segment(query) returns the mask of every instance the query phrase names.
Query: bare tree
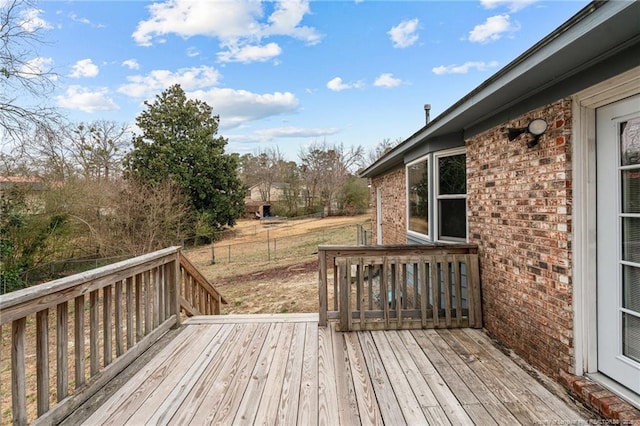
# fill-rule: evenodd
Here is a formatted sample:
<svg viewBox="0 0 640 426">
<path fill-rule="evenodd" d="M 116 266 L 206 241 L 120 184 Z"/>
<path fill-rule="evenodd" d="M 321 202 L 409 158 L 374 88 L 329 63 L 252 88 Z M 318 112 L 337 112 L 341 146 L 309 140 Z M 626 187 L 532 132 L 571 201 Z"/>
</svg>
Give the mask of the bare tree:
<svg viewBox="0 0 640 426">
<path fill-rule="evenodd" d="M 385 138 L 374 147 L 370 149 L 366 157 L 364 163 L 362 167 L 367 167 L 375 162 L 402 142 L 402 138 L 397 138 L 396 140 L 392 140 L 389 138 Z"/>
<path fill-rule="evenodd" d="M 23 141 L 14 151 L 14 155 L 27 159 L 33 171 L 42 177 L 51 180 L 59 182 L 63 182 L 76 175 L 76 171 L 71 148 L 65 139 L 63 130 L 50 127 L 39 127 L 31 136 Z"/>
<path fill-rule="evenodd" d="M 86 179 L 105 180 L 117 177 L 121 174 L 121 162 L 124 152 L 130 141 L 128 126 L 124 123 L 120 124 L 113 121 L 100 120 L 89 123 L 80 123 L 73 127 L 67 134 L 75 163 L 79 166 L 80 172 Z"/>
<path fill-rule="evenodd" d="M 328 214 L 331 215 L 336 195 L 346 183 L 349 177 L 361 162 L 363 157 L 363 148 L 359 146 L 346 149 L 343 144 L 330 145 L 324 141 L 313 143 L 307 147 L 302 149 L 300 153 L 302 178 L 312 198 L 320 195 Z"/>
<path fill-rule="evenodd" d="M 44 106 L 45 97 L 53 87 L 55 75 L 50 69 L 49 60 L 38 56 L 37 46 L 43 43 L 41 36 L 42 31 L 47 28 L 47 24 L 39 17 L 39 11 L 27 0 L 7 0 L 0 3 L 0 129 L 6 139 L 19 140 L 36 128 L 46 128 L 60 119 L 55 109 Z"/>
<path fill-rule="evenodd" d="M 122 185 L 109 206 L 101 211 L 97 229 L 98 242 L 102 252 L 112 254 L 138 255 L 161 249 L 179 243 L 184 236 L 188 218 L 187 198 L 182 194 L 179 186 L 168 181 L 155 186 L 146 185 L 130 180 L 121 182 Z"/>
<path fill-rule="evenodd" d="M 139 255 L 179 243 L 185 235 L 188 218 L 185 198 L 178 186 L 168 181 L 157 186 L 145 185 L 131 180 L 127 181 L 120 179 L 105 181 L 78 179 L 69 179 L 61 185 L 52 187 L 46 194 L 46 212 L 64 215 L 74 227 L 71 247 L 76 251 L 75 255 L 88 255 L 100 257 L 119 255 Z"/>
<path fill-rule="evenodd" d="M 274 183 L 284 181 L 286 174 L 286 162 L 278 147 L 272 147 L 258 150 L 255 155 L 247 154 L 242 157 L 242 172 L 244 183 L 248 186 L 258 185 L 258 187 L 262 201 L 271 202 L 271 191 Z"/>
</svg>

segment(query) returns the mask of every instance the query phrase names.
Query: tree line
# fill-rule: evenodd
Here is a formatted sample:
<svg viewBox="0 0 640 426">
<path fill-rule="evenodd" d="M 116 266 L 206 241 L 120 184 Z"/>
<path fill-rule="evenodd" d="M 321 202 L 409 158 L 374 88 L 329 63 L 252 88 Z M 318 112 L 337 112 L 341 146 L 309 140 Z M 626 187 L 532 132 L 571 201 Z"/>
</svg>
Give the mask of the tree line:
<svg viewBox="0 0 640 426">
<path fill-rule="evenodd" d="M 246 154 L 240 157 L 240 176 L 247 187 L 257 189 L 261 201 L 276 206 L 275 214 L 289 216 L 314 213 L 321 211 L 327 215 L 360 213 L 368 207 L 369 194 L 367 182 L 357 177 L 357 169 L 362 166 L 363 150 L 361 146 L 345 148 L 343 144 L 330 144 L 325 141 L 313 141 L 308 145 L 300 148 L 298 155 L 299 163 L 286 160 L 277 147 L 259 149 L 255 154 Z M 278 188 L 278 194 L 272 193 Z"/>
</svg>

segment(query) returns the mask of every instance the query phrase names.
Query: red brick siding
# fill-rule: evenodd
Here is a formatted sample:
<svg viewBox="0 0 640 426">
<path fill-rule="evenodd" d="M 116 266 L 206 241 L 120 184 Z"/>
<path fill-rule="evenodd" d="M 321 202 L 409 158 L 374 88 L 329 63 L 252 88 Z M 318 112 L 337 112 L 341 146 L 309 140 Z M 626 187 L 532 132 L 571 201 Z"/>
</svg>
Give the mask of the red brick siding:
<svg viewBox="0 0 640 426">
<path fill-rule="evenodd" d="M 381 186 L 382 196 L 382 228 L 383 244 L 406 244 L 406 181 L 405 166 L 402 167 L 380 177 L 373 179 L 371 187 L 372 213 L 373 241 L 377 243 L 377 192 L 377 188 Z"/>
<path fill-rule="evenodd" d="M 553 377 L 558 378 L 561 371 L 571 371 L 574 364 L 573 351 L 573 322 L 571 264 L 571 210 L 572 188 L 570 135 L 571 131 L 571 101 L 566 99 L 531 112 L 510 122 L 467 140 L 467 160 L 469 241 L 479 246 L 484 320 L 487 330 L 531 363 Z M 528 133 L 513 141 L 509 142 L 505 132 L 505 127 L 525 127 L 531 118 L 546 118 L 549 127 L 537 147 L 529 149 L 526 145 Z"/>
</svg>

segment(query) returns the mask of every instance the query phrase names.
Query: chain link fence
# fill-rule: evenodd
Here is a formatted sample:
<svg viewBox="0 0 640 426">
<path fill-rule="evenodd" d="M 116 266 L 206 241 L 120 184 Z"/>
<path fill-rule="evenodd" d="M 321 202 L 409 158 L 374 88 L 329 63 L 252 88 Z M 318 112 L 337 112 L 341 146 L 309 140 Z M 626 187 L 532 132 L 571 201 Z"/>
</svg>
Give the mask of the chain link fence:
<svg viewBox="0 0 640 426">
<path fill-rule="evenodd" d="M 248 227 L 241 230 L 227 230 L 217 237 L 218 241 L 205 248 L 189 246 L 183 242 L 184 251 L 188 252 L 210 250 L 210 263 L 223 264 L 265 262 L 304 258 L 317 254 L 318 245 L 365 245 L 372 244 L 372 231 L 370 221 L 362 224 L 320 228 L 297 234 L 286 234 L 289 221 L 258 222 L 252 227 Z M 130 256 L 117 256 L 96 259 L 82 258 L 50 262 L 33 268 L 24 272 L 23 279 L 31 285 L 82 272 L 127 259 Z M 0 291 L 3 295 L 7 290 L 0 285 Z"/>
<path fill-rule="evenodd" d="M 326 244 L 337 245 L 365 245 L 371 243 L 372 232 L 370 223 L 362 224 L 323 228 L 302 233 L 283 235 L 281 229 L 268 229 L 258 238 L 254 238 L 246 242 L 239 241 L 243 238 L 219 241 L 210 246 L 211 264 L 232 263 L 242 263 L 265 262 L 304 258 L 318 253 L 318 246 Z"/>
</svg>

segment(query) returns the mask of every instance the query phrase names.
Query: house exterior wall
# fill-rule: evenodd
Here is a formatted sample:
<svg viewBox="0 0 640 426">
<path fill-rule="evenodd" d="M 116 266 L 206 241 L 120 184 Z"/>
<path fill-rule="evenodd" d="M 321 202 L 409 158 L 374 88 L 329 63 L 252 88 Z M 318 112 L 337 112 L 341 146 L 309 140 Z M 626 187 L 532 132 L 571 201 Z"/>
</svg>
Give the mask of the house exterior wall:
<svg viewBox="0 0 640 426">
<path fill-rule="evenodd" d="M 572 179 L 571 164 L 571 100 L 562 99 L 467 140 L 467 181 L 469 242 L 479 246 L 483 300 L 483 318 L 488 331 L 528 361 L 552 377 L 559 378 L 561 373 L 573 371 L 573 330 L 571 232 Z M 532 118 L 545 118 L 549 125 L 538 146 L 529 150 L 526 145 L 527 134 L 511 142 L 505 135 L 505 127 L 525 127 Z"/>
<path fill-rule="evenodd" d="M 466 140 L 467 177 L 468 241 L 477 244 L 480 258 L 484 324 L 489 332 L 532 364 L 558 380 L 562 372 L 571 372 L 574 368 L 571 234 L 572 230 L 571 210 L 572 198 L 571 141 L 572 105 L 570 99 L 562 99 Z M 372 179 L 371 192 L 374 242 L 377 238 L 376 191 L 379 186 L 382 190 L 382 222 L 383 244 L 406 244 L 406 170 L 405 166 Z M 526 142 L 530 136 L 526 134 L 511 142 L 506 136 L 506 127 L 525 127 L 532 118 L 545 118 L 550 126 L 535 148 L 527 149 Z"/>
<path fill-rule="evenodd" d="M 377 236 L 378 228 L 376 208 L 377 204 L 377 188 L 380 187 L 382 195 L 382 244 L 406 244 L 406 177 L 405 168 L 402 167 L 378 178 L 372 179 L 371 190 L 372 209 L 373 241 L 377 241 Z"/>
<path fill-rule="evenodd" d="M 269 201 L 274 202 L 279 201 L 284 198 L 284 189 L 280 187 L 272 186 L 270 190 L 270 200 L 263 200 L 261 189 L 260 185 L 255 185 L 249 189 L 248 195 L 249 201 L 258 201 L 267 202 Z"/>
</svg>

